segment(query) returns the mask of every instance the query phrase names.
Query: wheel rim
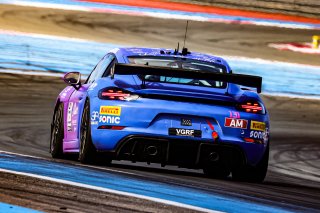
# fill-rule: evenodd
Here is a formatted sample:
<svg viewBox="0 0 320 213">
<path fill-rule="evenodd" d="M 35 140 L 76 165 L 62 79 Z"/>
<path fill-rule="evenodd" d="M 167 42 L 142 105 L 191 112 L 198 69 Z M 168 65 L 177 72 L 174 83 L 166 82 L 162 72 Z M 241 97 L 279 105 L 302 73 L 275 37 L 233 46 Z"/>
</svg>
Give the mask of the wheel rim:
<svg viewBox="0 0 320 213">
<path fill-rule="evenodd" d="M 54 119 L 54 123 L 53 123 L 54 125 L 52 129 L 52 135 L 51 139 L 52 137 L 51 144 L 51 152 L 53 152 L 55 147 L 57 143 L 57 138 L 60 130 L 61 120 L 62 114 L 60 109 L 60 107 L 56 113 L 55 112 Z"/>
</svg>

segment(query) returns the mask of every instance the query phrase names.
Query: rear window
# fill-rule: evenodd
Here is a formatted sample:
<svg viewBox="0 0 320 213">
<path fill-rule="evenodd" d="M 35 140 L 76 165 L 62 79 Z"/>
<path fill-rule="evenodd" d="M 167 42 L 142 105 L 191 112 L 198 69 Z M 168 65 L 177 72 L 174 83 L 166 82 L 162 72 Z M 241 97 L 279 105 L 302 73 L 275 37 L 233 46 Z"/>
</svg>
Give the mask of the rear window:
<svg viewBox="0 0 320 213">
<path fill-rule="evenodd" d="M 219 64 L 211 63 L 195 60 L 186 59 L 182 58 L 148 57 L 128 57 L 131 64 L 154 66 L 185 69 L 194 70 L 199 70 L 218 73 L 226 73 L 226 69 L 225 66 Z M 226 84 L 225 82 L 210 80 L 193 79 L 181 78 L 161 76 L 147 75 L 145 77 L 145 81 L 181 84 L 209 87 L 220 88 L 225 88 Z"/>
</svg>

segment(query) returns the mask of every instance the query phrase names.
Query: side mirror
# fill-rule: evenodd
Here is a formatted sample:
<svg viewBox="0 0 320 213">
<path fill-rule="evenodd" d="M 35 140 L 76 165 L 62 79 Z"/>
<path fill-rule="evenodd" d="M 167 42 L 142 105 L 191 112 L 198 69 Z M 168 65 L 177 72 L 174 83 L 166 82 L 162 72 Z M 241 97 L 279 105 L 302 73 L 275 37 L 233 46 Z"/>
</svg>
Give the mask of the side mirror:
<svg viewBox="0 0 320 213">
<path fill-rule="evenodd" d="M 81 74 L 78 72 L 69 72 L 65 74 L 63 78 L 64 82 L 71 86 L 72 86 L 76 89 L 78 89 L 81 85 Z"/>
</svg>

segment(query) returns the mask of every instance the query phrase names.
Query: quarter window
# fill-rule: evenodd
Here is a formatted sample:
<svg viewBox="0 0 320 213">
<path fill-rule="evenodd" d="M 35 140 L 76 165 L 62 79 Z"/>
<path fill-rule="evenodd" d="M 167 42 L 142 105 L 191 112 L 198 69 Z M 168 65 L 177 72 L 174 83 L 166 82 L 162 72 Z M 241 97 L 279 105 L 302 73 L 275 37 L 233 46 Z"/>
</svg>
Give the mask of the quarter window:
<svg viewBox="0 0 320 213">
<path fill-rule="evenodd" d="M 115 58 L 116 57 L 112 54 L 108 54 L 102 58 L 96 66 L 88 78 L 87 83 L 92 83 L 103 76 L 106 70 Z"/>
</svg>

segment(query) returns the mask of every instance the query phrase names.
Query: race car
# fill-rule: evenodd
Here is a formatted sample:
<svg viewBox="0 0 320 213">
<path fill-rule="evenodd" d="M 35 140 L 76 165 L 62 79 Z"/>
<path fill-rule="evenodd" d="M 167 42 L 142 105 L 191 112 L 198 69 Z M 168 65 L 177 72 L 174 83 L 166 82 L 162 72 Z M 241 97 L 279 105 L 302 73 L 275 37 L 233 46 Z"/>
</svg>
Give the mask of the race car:
<svg viewBox="0 0 320 213">
<path fill-rule="evenodd" d="M 81 163 L 95 163 L 102 162 L 109 163 L 113 160 L 125 160 L 137 162 L 158 163 L 162 166 L 171 165 L 187 168 L 202 169 L 206 175 L 216 178 L 225 178 L 231 175 L 234 180 L 256 182 L 262 182 L 265 178 L 268 166 L 269 150 L 269 116 L 264 104 L 259 95 L 262 85 L 262 78 L 257 76 L 234 74 L 228 64 L 223 58 L 189 51 L 185 48 L 181 51 L 177 50 L 152 48 L 116 48 L 107 53 L 98 63 L 85 81 L 81 83 L 81 74 L 77 72 L 66 73 L 63 79 L 68 85 L 58 96 L 55 105 L 51 127 L 50 151 L 53 158 L 63 158 L 68 154 L 77 153 Z"/>
</svg>

